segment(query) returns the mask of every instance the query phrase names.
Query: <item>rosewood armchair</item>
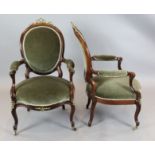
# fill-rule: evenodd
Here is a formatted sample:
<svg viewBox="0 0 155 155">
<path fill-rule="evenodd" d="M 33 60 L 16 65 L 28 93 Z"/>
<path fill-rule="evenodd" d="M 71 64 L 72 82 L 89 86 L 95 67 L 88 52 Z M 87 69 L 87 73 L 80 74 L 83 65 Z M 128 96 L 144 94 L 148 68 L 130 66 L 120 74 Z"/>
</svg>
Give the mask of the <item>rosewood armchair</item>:
<svg viewBox="0 0 155 155">
<path fill-rule="evenodd" d="M 87 82 L 86 90 L 88 97 L 88 102 L 86 106 L 87 110 L 89 107 L 91 103 L 90 118 L 90 119 L 87 126 L 91 126 L 93 120 L 95 107 L 97 103 L 97 102 L 105 104 L 114 105 L 132 105 L 132 104 L 136 105 L 136 111 L 134 117 L 135 122 L 137 128 L 139 125 L 138 116 L 140 112 L 141 106 L 141 97 L 140 88 L 141 88 L 139 83 L 135 78 L 135 73 L 126 71 L 121 69 L 121 67 L 122 57 L 119 57 L 111 55 L 96 55 L 91 57 L 89 49 L 85 40 L 82 34 L 76 26 L 72 23 L 72 26 L 74 33 L 81 45 L 83 50 L 84 63 L 85 67 L 84 73 L 86 84 Z M 118 70 L 110 71 L 111 70 L 107 71 L 94 70 L 92 66 L 92 61 L 118 61 Z"/>
<path fill-rule="evenodd" d="M 26 107 L 28 111 L 30 110 L 43 111 L 50 110 L 61 106 L 64 110 L 67 104 L 71 106 L 70 120 L 73 130 L 77 130 L 74 126 L 73 117 L 75 110 L 75 105 L 73 104 L 74 92 L 73 78 L 74 70 L 74 64 L 72 60 L 64 58 L 64 38 L 60 30 L 56 27 L 50 23 L 40 20 L 30 25 L 22 34 L 20 40 L 21 50 L 20 48 L 22 58 L 21 60 L 13 62 L 10 67 L 10 75 L 12 79 L 11 95 L 12 105 L 12 115 L 14 119 L 14 124 L 13 128 L 16 136 L 18 121 L 16 110 L 19 107 Z M 25 80 L 17 84 L 15 82 L 15 76 L 18 69 L 21 64 L 24 64 L 26 68 L 25 76 Z M 69 80 L 63 79 L 63 73 L 61 69 L 62 63 L 66 64 L 69 72 Z M 28 76 L 32 72 L 39 76 L 32 77 Z M 55 72 L 58 72 L 58 77 L 50 75 L 48 75 Z"/>
</svg>

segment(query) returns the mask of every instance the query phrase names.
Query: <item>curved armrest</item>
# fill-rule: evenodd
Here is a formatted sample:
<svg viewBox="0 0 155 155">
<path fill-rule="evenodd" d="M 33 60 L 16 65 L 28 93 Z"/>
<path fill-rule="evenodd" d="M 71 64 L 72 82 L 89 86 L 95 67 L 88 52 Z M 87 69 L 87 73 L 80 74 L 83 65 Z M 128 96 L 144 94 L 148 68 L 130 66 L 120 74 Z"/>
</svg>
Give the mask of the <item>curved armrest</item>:
<svg viewBox="0 0 155 155">
<path fill-rule="evenodd" d="M 92 55 L 92 60 L 97 61 L 115 61 L 117 57 L 112 55 L 94 55 L 93 57 Z"/>
<path fill-rule="evenodd" d="M 18 69 L 20 65 L 24 63 L 24 60 L 19 60 L 21 61 L 14 61 L 10 66 L 10 75 L 13 74 L 15 74 Z"/>
<path fill-rule="evenodd" d="M 134 89 L 133 84 L 133 79 L 135 78 L 136 74 L 133 72 L 128 72 L 129 80 L 129 84 L 131 88 L 136 95 L 136 100 L 138 101 L 141 97 L 141 93 L 138 91 Z"/>
<path fill-rule="evenodd" d="M 75 66 L 73 61 L 70 59 L 65 59 L 65 58 L 61 61 L 64 62 L 66 64 L 70 75 L 70 81 L 72 81 L 74 72 L 76 72 L 74 70 L 74 66 Z"/>
<path fill-rule="evenodd" d="M 95 55 L 91 57 L 92 61 L 118 61 L 118 69 L 121 70 L 122 68 L 121 67 L 121 63 L 123 59 L 122 57 L 119 57 L 111 55 Z"/>
</svg>

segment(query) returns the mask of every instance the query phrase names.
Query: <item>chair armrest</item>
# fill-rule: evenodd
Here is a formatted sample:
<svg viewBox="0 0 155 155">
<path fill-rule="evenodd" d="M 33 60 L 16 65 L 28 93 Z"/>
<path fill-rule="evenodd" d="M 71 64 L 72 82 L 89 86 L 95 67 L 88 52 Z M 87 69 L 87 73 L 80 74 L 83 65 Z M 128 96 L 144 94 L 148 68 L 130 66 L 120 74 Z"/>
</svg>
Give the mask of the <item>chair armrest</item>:
<svg viewBox="0 0 155 155">
<path fill-rule="evenodd" d="M 141 93 L 138 91 L 134 89 L 133 84 L 133 79 L 135 78 L 136 74 L 133 72 L 128 72 L 129 80 L 129 85 L 130 87 L 136 95 L 136 99 L 137 101 L 140 100 L 141 96 Z"/>
<path fill-rule="evenodd" d="M 10 74 L 15 74 L 21 64 L 23 64 L 25 62 L 22 60 L 18 61 L 14 61 L 10 66 Z"/>
<path fill-rule="evenodd" d="M 70 75 L 70 81 L 74 80 L 73 79 L 73 74 L 75 73 L 74 66 L 75 66 L 73 61 L 70 59 L 65 59 L 65 58 L 61 61 L 66 64 Z"/>
<path fill-rule="evenodd" d="M 94 55 L 93 57 L 92 55 L 92 60 L 97 61 L 115 61 L 117 57 L 112 55 Z"/>
<path fill-rule="evenodd" d="M 118 61 L 118 69 L 121 70 L 122 68 L 121 67 L 121 63 L 123 59 L 122 57 L 119 57 L 111 55 L 95 55 L 91 57 L 92 61 Z"/>
</svg>

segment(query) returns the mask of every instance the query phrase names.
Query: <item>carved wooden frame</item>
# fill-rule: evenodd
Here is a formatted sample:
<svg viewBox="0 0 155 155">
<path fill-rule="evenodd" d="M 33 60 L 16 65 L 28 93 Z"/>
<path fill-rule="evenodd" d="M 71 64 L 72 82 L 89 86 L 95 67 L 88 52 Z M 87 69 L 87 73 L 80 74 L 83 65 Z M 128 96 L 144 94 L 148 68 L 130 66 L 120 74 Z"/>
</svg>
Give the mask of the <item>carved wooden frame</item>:
<svg viewBox="0 0 155 155">
<path fill-rule="evenodd" d="M 129 75 L 129 85 L 132 91 L 136 96 L 136 99 L 130 99 L 116 100 L 112 99 L 112 100 L 104 98 L 101 98 L 95 95 L 96 93 L 96 83 L 92 78 L 95 74 L 95 76 L 99 75 L 99 72 L 94 70 L 92 67 L 92 61 L 95 61 L 95 58 L 90 56 L 90 52 L 86 42 L 82 34 L 74 24 L 72 22 L 72 27 L 75 35 L 81 44 L 86 56 L 86 60 L 87 66 L 89 66 L 85 72 L 85 81 L 92 86 L 92 91 L 89 93 L 87 93 L 88 97 L 88 101 L 86 105 L 86 109 L 88 109 L 91 103 L 90 116 L 90 118 L 88 124 L 89 127 L 90 125 L 91 127 L 94 116 L 94 113 L 97 102 L 99 103 L 113 105 L 136 105 L 136 110 L 134 115 L 134 119 L 136 124 L 136 128 L 140 125 L 138 118 L 141 108 L 141 94 L 140 92 L 135 90 L 133 86 L 133 79 L 134 79 L 136 75 L 132 72 L 128 72 L 127 75 L 128 77 Z M 122 70 L 121 65 L 121 63 L 123 59 L 122 57 L 115 57 L 115 60 L 118 61 L 118 70 Z"/>
<path fill-rule="evenodd" d="M 64 48 L 65 46 L 64 39 L 63 35 L 59 29 L 52 24 L 41 20 L 42 21 L 38 21 L 30 25 L 22 34 L 20 40 L 20 49 L 22 57 L 22 58 L 19 62 L 19 66 L 23 64 L 25 64 L 26 69 L 25 74 L 25 79 L 29 79 L 30 77 L 30 72 L 37 73 L 35 74 L 41 75 L 45 75 L 50 74 L 56 71 L 58 72 L 58 77 L 62 78 L 63 77 L 63 73 L 61 68 L 61 64 L 64 63 L 66 63 L 66 59 L 64 57 Z M 23 54 L 23 50 L 22 46 L 23 38 L 26 32 L 32 28 L 36 27 L 39 26 L 46 26 L 51 28 L 58 32 L 60 37 L 61 37 L 62 43 L 62 48 L 61 46 L 62 52 L 62 54 L 58 64 L 54 70 L 53 70 L 49 73 L 39 73 L 32 70 L 26 62 Z M 45 111 L 53 109 L 61 106 L 65 111 L 65 105 L 70 105 L 71 108 L 70 117 L 71 126 L 73 130 L 76 130 L 74 123 L 73 118 L 75 111 L 75 105 L 73 104 L 74 92 L 74 88 L 73 79 L 74 71 L 71 71 L 67 66 L 69 73 L 70 91 L 70 98 L 68 101 L 51 105 L 45 106 L 39 106 L 27 105 L 23 103 L 18 103 L 17 105 L 16 96 L 16 88 L 15 90 L 16 84 L 15 79 L 16 71 L 10 72 L 10 74 L 12 81 L 12 86 L 10 92 L 12 104 L 12 108 L 11 112 L 14 119 L 14 124 L 13 128 L 16 136 L 17 132 L 18 119 L 17 115 L 16 110 L 18 107 L 26 107 L 28 111 L 32 110 L 41 111 Z M 72 61 L 72 65 L 74 68 L 74 64 Z"/>
</svg>

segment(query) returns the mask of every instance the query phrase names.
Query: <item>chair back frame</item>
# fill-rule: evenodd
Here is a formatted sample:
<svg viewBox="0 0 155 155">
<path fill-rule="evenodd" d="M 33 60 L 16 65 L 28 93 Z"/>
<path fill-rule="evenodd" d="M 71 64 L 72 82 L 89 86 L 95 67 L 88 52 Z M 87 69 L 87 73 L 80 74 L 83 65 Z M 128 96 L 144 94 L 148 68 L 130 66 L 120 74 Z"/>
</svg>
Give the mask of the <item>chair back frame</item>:
<svg viewBox="0 0 155 155">
<path fill-rule="evenodd" d="M 92 76 L 92 64 L 90 52 L 86 42 L 82 34 L 78 28 L 72 23 L 72 27 L 75 35 L 80 43 L 80 46 L 81 44 L 83 50 L 83 54 L 85 66 L 85 70 L 84 72 L 85 76 L 85 80 L 86 82 L 90 82 L 90 80 Z"/>
<path fill-rule="evenodd" d="M 20 49 L 21 55 L 23 59 L 25 64 L 26 64 L 26 71 L 25 76 L 28 77 L 29 72 L 32 72 L 39 75 L 45 75 L 50 74 L 56 71 L 60 72 L 61 68 L 59 67 L 61 67 L 61 63 L 64 57 L 64 53 L 65 45 L 64 38 L 62 32 L 56 27 L 52 24 L 48 22 L 42 21 L 38 21 L 34 23 L 33 23 L 25 29 L 21 35 L 20 40 Z M 59 57 L 56 64 L 55 65 L 49 72 L 43 73 L 45 72 L 40 72 L 33 70 L 31 66 L 28 64 L 24 53 L 24 49 L 23 45 L 24 41 L 24 38 L 27 32 L 35 28 L 39 28 L 37 27 L 43 27 L 48 28 L 54 31 L 56 31 L 54 32 L 58 35 L 60 42 L 60 50 Z"/>
</svg>

